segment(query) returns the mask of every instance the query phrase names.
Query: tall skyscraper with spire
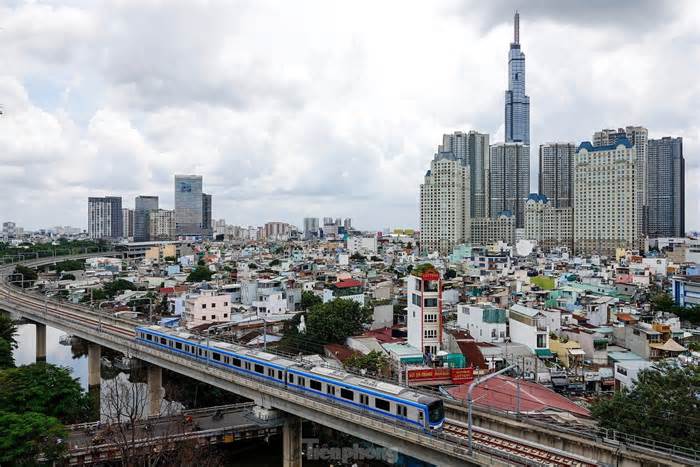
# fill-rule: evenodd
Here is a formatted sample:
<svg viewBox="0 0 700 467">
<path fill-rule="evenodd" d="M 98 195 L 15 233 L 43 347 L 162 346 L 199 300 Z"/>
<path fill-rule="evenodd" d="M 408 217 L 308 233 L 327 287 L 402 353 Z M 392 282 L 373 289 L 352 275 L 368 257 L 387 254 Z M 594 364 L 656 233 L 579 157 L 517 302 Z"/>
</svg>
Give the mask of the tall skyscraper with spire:
<svg viewBox="0 0 700 467">
<path fill-rule="evenodd" d="M 514 18 L 514 41 L 510 44 L 509 59 L 509 87 L 505 94 L 505 142 L 521 142 L 529 146 L 530 138 L 529 97 L 525 93 L 525 56 L 521 49 L 519 33 L 519 13 L 516 11 Z"/>
</svg>

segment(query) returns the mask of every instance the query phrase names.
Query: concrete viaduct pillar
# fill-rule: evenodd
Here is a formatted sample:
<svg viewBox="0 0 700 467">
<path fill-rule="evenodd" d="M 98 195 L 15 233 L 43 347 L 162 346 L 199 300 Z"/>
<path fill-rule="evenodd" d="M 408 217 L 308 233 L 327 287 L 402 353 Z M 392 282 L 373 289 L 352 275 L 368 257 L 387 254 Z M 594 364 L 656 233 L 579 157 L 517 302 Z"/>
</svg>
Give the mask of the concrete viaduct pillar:
<svg viewBox="0 0 700 467">
<path fill-rule="evenodd" d="M 302 419 L 296 416 L 288 415 L 283 426 L 283 467 L 302 467 Z"/>
<path fill-rule="evenodd" d="M 147 369 L 148 399 L 148 416 L 160 415 L 161 401 L 163 396 L 162 379 L 162 368 L 152 364 L 148 364 Z"/>
<path fill-rule="evenodd" d="M 101 413 L 100 405 L 101 399 L 101 346 L 98 344 L 88 343 L 88 391 L 90 399 L 92 412 L 92 419 L 99 420 Z"/>
<path fill-rule="evenodd" d="M 46 362 L 46 325 L 39 323 L 35 323 L 36 337 L 36 354 L 35 361 L 38 362 Z"/>
</svg>

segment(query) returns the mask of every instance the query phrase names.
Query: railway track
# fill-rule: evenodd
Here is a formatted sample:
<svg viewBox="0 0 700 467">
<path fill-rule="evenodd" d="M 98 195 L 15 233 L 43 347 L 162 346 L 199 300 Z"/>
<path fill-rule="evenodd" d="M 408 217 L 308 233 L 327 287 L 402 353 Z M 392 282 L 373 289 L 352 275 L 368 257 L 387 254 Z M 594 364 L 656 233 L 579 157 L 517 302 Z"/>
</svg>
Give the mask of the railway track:
<svg viewBox="0 0 700 467">
<path fill-rule="evenodd" d="M 484 448 L 493 453 L 503 453 L 503 457 L 508 463 L 520 465 L 592 467 L 598 465 L 587 460 L 557 451 L 551 448 L 539 447 L 535 445 L 515 440 L 509 437 L 479 428 L 473 428 L 472 433 L 473 445 L 475 449 Z M 443 428 L 444 432 L 455 437 L 462 438 L 466 443 L 468 438 L 468 427 L 447 420 Z M 513 461 L 521 458 L 523 462 Z"/>
</svg>

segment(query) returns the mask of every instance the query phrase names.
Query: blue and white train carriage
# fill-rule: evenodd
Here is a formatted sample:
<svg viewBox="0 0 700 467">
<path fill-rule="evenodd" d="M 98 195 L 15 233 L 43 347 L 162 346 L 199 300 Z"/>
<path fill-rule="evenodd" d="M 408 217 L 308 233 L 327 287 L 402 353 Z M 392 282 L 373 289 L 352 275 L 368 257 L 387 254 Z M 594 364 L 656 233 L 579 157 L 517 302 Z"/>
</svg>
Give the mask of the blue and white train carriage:
<svg viewBox="0 0 700 467">
<path fill-rule="evenodd" d="M 266 352 L 212 339 L 208 340 L 187 332 L 172 330 L 155 325 L 136 328 L 136 340 L 141 343 L 235 372 L 262 379 L 336 403 L 356 410 L 372 412 L 378 416 L 402 423 L 430 430 L 440 429 L 444 421 L 443 401 L 439 398 L 425 395 L 404 387 L 351 374 L 341 370 L 305 364 Z"/>
</svg>

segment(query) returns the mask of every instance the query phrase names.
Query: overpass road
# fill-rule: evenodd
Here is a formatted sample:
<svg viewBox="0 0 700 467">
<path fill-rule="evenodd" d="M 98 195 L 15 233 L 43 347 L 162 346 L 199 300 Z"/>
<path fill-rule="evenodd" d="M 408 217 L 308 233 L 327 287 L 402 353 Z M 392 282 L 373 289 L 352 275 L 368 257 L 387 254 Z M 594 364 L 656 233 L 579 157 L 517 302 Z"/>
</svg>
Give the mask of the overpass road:
<svg viewBox="0 0 700 467">
<path fill-rule="evenodd" d="M 619 456 L 616 462 L 600 462 L 597 458 L 566 451 L 491 429 L 480 427 L 474 428 L 474 450 L 471 454 L 467 447 L 466 425 L 458 420 L 448 419 L 442 432 L 424 432 L 399 424 L 392 423 L 369 412 L 356 410 L 261 380 L 217 368 L 137 343 L 134 338 L 134 327 L 141 322 L 112 316 L 80 305 L 68 304 L 32 294 L 9 283 L 8 279 L 15 265 L 0 266 L 0 307 L 41 325 L 49 325 L 91 342 L 96 358 L 89 357 L 89 369 L 99 371 L 99 345 L 116 350 L 131 358 L 137 358 L 149 364 L 149 387 L 160 397 L 160 369 L 164 368 L 193 378 L 253 400 L 259 406 L 285 412 L 289 417 L 283 428 L 285 445 L 284 466 L 301 466 L 301 440 L 300 419 L 309 420 L 439 466 L 462 465 L 573 465 L 582 466 L 605 465 L 644 465 L 635 460 Z M 96 256 L 118 255 L 118 252 L 105 253 L 56 258 L 44 258 L 22 262 L 29 267 L 39 267 L 69 258 L 74 259 Z M 648 465 L 683 465 L 660 455 L 657 462 Z M 99 383 L 99 376 L 88 378 Z"/>
</svg>

